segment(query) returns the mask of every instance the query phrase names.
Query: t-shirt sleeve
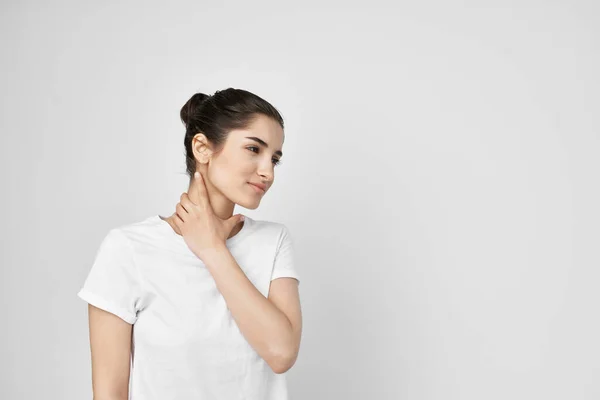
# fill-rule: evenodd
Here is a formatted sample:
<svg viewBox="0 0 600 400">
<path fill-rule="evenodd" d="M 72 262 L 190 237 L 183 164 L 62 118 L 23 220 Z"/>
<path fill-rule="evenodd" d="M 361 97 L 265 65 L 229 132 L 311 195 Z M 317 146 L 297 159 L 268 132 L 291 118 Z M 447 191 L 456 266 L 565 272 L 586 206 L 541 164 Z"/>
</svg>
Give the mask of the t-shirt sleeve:
<svg viewBox="0 0 600 400">
<path fill-rule="evenodd" d="M 118 229 L 112 229 L 104 238 L 96 254 L 94 262 L 82 287 L 77 295 L 88 303 L 113 314 L 133 325 L 137 319 L 137 312 L 136 305 L 140 299 L 141 287 L 140 277 L 134 261 L 133 250 L 128 238 Z"/>
<path fill-rule="evenodd" d="M 293 239 L 287 227 L 283 226 L 278 242 L 274 262 L 271 278 L 271 281 L 278 278 L 285 277 L 289 277 L 297 279 L 300 283 L 300 279 L 295 265 L 294 246 Z"/>
</svg>

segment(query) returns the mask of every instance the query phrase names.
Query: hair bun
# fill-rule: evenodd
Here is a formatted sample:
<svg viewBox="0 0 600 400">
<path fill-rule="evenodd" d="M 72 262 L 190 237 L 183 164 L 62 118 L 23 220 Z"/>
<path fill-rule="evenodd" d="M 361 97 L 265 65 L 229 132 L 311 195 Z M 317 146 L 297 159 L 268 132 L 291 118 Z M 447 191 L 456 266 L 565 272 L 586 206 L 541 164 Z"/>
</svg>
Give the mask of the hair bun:
<svg viewBox="0 0 600 400">
<path fill-rule="evenodd" d="M 180 114 L 180 118 L 187 128 L 190 120 L 205 100 L 211 96 L 199 92 L 194 94 L 184 105 L 181 109 Z"/>
</svg>

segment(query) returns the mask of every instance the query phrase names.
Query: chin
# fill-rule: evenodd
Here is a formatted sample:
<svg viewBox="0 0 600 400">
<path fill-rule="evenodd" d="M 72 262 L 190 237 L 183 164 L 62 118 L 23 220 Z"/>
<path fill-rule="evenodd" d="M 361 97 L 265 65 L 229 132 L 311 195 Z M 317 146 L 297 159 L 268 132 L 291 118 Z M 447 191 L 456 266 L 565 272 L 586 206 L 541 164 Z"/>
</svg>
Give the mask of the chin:
<svg viewBox="0 0 600 400">
<path fill-rule="evenodd" d="M 251 210 L 257 209 L 259 207 L 261 199 L 257 198 L 250 198 L 247 196 L 240 196 L 236 201 L 232 201 L 236 204 L 244 208 Z"/>
<path fill-rule="evenodd" d="M 241 201 L 236 203 L 237 204 L 244 208 L 251 210 L 257 209 L 260 204 L 260 201 Z"/>
</svg>

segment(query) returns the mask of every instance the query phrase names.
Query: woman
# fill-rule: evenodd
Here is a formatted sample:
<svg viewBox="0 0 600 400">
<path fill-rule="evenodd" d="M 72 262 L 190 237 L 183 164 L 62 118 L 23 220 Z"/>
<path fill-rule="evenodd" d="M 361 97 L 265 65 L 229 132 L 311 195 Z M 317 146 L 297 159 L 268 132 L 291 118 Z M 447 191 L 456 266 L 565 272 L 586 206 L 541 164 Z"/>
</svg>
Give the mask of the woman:
<svg viewBox="0 0 600 400">
<path fill-rule="evenodd" d="M 189 188 L 181 197 L 173 214 L 167 217 L 155 215 L 141 221 L 111 229 L 101 244 L 90 272 L 78 296 L 88 303 L 94 399 L 174 400 L 217 399 L 283 400 L 287 398 L 285 373 L 295 363 L 300 345 L 302 321 L 298 289 L 299 277 L 295 268 L 292 239 L 285 225 L 232 214 L 235 204 L 255 210 L 273 182 L 275 166 L 281 161 L 284 137 L 282 116 L 270 103 L 247 91 L 229 88 L 210 96 L 197 92 L 184 104 L 180 114 L 187 129 L 184 140 Z"/>
</svg>

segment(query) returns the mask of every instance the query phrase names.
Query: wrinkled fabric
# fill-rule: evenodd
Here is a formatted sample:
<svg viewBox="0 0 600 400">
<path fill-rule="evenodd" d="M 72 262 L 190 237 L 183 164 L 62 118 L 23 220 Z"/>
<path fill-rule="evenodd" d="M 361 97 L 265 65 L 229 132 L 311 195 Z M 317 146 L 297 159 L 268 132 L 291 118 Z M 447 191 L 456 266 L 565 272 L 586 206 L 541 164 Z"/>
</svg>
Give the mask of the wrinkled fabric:
<svg viewBox="0 0 600 400">
<path fill-rule="evenodd" d="M 101 243 L 93 264 L 78 296 L 86 302 L 111 313 L 133 325 L 132 360 L 130 379 L 130 400 L 203 400 L 207 399 L 250 400 L 284 400 L 288 398 L 285 374 L 275 374 L 244 338 L 218 289 L 212 276 L 201 260 L 190 251 L 182 237 L 176 233 L 166 221 L 156 215 L 139 222 L 111 229 Z M 250 281 L 267 298 L 271 280 L 283 277 L 299 278 L 294 262 L 293 243 L 287 227 L 279 223 L 256 220 L 247 216 L 242 229 L 225 243 Z"/>
</svg>

